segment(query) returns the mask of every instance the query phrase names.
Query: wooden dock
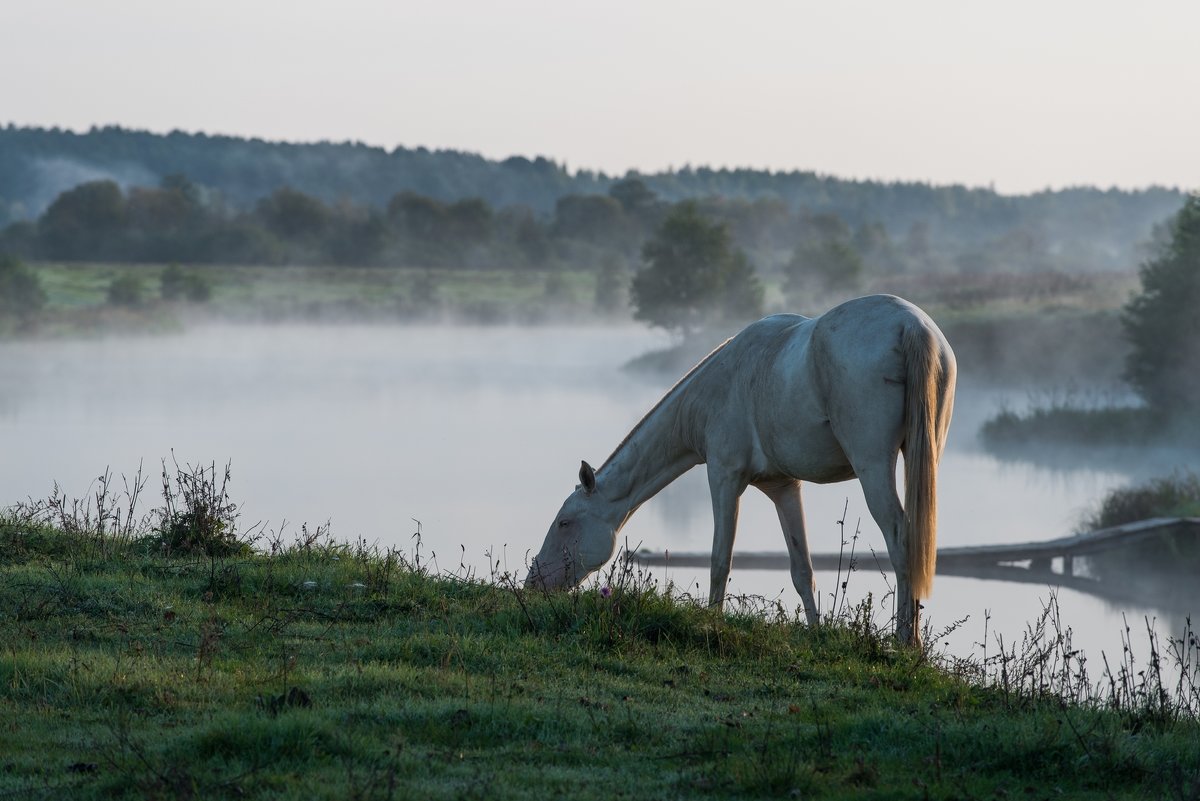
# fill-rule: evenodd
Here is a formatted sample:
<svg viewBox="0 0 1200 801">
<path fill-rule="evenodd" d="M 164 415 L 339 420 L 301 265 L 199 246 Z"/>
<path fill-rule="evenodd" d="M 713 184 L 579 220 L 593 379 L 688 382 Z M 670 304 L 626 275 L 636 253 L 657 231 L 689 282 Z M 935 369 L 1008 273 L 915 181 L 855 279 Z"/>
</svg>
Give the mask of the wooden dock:
<svg viewBox="0 0 1200 801">
<path fill-rule="evenodd" d="M 1107 551 L 1132 547 L 1144 541 L 1162 537 L 1200 538 L 1200 518 L 1156 518 L 1051 540 L 1000 545 L 947 547 L 937 550 L 937 574 L 1044 584 L 1050 583 L 1105 595 L 1123 595 L 1118 588 L 1107 587 L 1101 592 L 1096 579 L 1076 574 L 1076 559 Z M 709 568 L 709 553 L 639 552 L 634 557 L 641 565 L 654 566 Z M 791 567 L 787 552 L 735 552 L 733 561 L 736 569 L 767 570 L 787 570 Z M 849 568 L 850 557 L 848 547 L 844 553 L 813 553 L 813 567 L 820 572 Z M 854 557 L 857 569 L 890 571 L 891 566 L 886 552 L 860 551 Z"/>
</svg>

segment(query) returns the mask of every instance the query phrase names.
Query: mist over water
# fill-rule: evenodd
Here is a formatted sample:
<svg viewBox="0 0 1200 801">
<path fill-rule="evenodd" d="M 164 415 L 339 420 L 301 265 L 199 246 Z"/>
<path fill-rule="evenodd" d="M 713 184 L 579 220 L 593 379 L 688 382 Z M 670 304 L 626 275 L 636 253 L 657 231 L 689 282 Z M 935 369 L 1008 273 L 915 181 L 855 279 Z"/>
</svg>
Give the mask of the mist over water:
<svg viewBox="0 0 1200 801">
<path fill-rule="evenodd" d="M 56 481 L 70 497 L 85 497 L 106 467 L 131 477 L 140 464 L 151 477 L 142 512 L 153 505 L 162 458 L 186 464 L 232 463 L 232 497 L 241 507 L 243 529 L 260 520 L 288 540 L 301 524 L 330 523 L 334 537 L 408 549 L 420 520 L 424 556 L 435 556 L 440 569 L 457 570 L 461 562 L 487 576 L 489 551 L 507 569 L 522 573 L 528 554 L 536 552 L 560 502 L 574 487 L 580 458 L 598 466 L 677 377 L 631 374 L 620 367 L 634 357 L 669 343 L 662 334 L 635 327 L 264 326 L 199 327 L 175 336 L 78 342 L 8 342 L 0 346 L 0 506 L 48 495 Z M 940 546 L 1044 540 L 1071 533 L 1083 512 L 1113 488 L 1160 469 L 1163 458 L 1054 469 L 996 460 L 981 449 L 974 435 L 983 419 L 1011 400 L 962 380 L 948 449 L 940 473 Z M 989 632 L 1016 639 L 1050 594 L 1040 586 L 940 576 L 927 612 L 936 629 L 969 615 L 971 620 L 948 640 L 955 651 L 968 652 L 982 639 L 985 609 L 990 612 Z M 629 545 L 672 551 L 708 551 L 712 524 L 703 468 L 692 471 L 643 507 L 622 533 Z M 862 568 L 851 580 L 851 597 L 886 593 L 888 583 L 867 566 L 872 548 L 884 558 L 883 538 L 868 515 L 857 481 L 804 489 L 809 536 L 814 551 L 837 551 L 844 508 L 847 536 L 861 524 Z M 744 500 L 731 590 L 777 597 L 791 609 L 799 603 L 786 572 L 738 570 L 737 551 L 781 551 L 784 547 L 773 507 L 752 488 Z M 1119 654 L 1122 617 L 1164 616 L 1153 609 L 1060 591 L 1064 619 L 1098 664 L 1100 649 Z M 708 580 L 698 572 L 671 569 L 660 575 L 703 596 Z M 818 590 L 825 606 L 836 583 L 834 574 L 819 573 Z M 1176 610 L 1163 625 L 1173 628 L 1183 615 Z"/>
</svg>

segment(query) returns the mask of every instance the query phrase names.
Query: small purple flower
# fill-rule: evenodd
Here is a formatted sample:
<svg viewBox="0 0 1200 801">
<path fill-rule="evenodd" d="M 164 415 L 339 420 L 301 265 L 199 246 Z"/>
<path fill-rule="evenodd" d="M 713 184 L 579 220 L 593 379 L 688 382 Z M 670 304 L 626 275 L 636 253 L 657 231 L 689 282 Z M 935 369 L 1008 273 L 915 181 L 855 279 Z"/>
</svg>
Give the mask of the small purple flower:
<svg viewBox="0 0 1200 801">
<path fill-rule="evenodd" d="M 600 588 L 600 594 L 602 598 L 608 598 L 612 595 L 612 590 L 610 586 L 604 586 Z"/>
</svg>

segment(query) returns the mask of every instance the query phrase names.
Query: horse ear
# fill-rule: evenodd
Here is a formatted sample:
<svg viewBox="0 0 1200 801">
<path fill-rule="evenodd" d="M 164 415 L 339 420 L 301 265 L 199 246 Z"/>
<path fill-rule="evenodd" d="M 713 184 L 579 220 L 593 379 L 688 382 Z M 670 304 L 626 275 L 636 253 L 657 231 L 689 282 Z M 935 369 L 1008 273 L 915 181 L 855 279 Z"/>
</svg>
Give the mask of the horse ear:
<svg viewBox="0 0 1200 801">
<path fill-rule="evenodd" d="M 595 471 L 586 461 L 582 461 L 579 476 L 580 482 L 586 494 L 590 494 L 594 492 L 596 488 L 596 482 Z"/>
</svg>

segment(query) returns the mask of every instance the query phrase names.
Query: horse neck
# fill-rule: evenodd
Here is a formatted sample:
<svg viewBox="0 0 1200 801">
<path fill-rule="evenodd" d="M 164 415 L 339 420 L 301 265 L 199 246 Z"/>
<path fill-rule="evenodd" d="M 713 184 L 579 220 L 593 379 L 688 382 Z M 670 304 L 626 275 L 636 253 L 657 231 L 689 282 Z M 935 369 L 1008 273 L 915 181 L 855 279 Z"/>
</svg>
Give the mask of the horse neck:
<svg viewBox="0 0 1200 801">
<path fill-rule="evenodd" d="M 687 386 L 682 381 L 643 419 L 617 448 L 596 474 L 601 494 L 626 518 L 636 509 L 689 469 L 702 461 L 685 439 L 688 423 L 681 399 Z"/>
</svg>

